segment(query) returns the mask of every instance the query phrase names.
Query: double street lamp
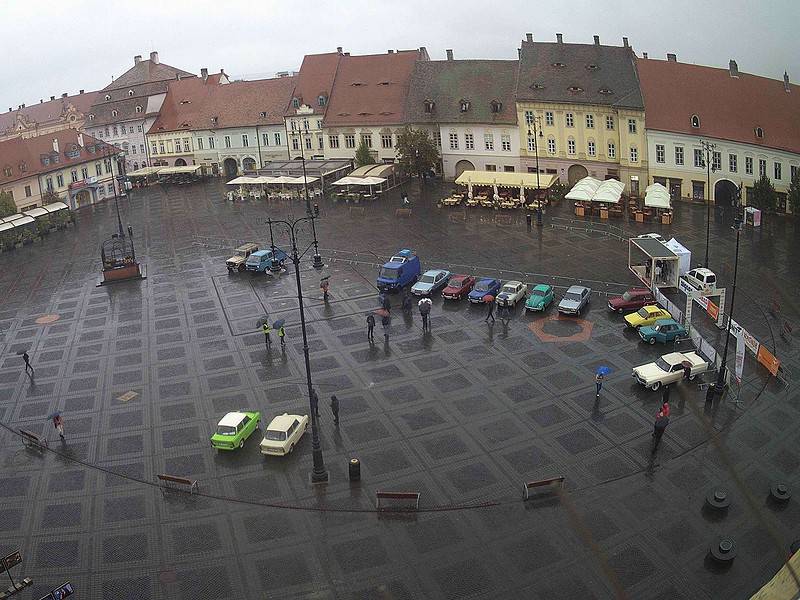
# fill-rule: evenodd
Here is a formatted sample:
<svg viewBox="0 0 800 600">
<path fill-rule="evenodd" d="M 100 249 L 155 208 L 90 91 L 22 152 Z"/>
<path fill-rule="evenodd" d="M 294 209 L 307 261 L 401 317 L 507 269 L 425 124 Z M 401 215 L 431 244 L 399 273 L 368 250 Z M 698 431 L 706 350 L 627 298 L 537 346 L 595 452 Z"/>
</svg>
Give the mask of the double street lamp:
<svg viewBox="0 0 800 600">
<path fill-rule="evenodd" d="M 311 140 L 306 129 L 306 136 L 302 136 L 299 126 L 297 129 L 292 131 L 291 136 L 297 136 L 299 146 L 301 153 L 301 157 L 303 177 L 303 185 L 307 216 L 312 217 L 312 210 L 308 188 L 308 180 L 306 168 L 306 162 L 304 152 L 304 144 L 306 140 Z M 311 218 L 314 251 L 313 260 L 313 267 L 320 270 L 323 266 L 322 258 L 319 253 L 315 227 L 314 218 Z M 318 208 L 317 213 L 314 217 L 318 216 Z"/>
<path fill-rule="evenodd" d="M 717 166 L 714 160 L 714 156 L 717 145 L 714 143 L 708 142 L 704 140 L 700 140 L 700 144 L 704 155 L 705 166 L 707 167 L 707 226 L 706 237 L 705 260 L 704 266 L 709 269 L 709 251 L 710 229 L 711 195 L 711 185 L 710 174 L 718 170 Z"/>
<path fill-rule="evenodd" d="M 544 138 L 541 125 L 541 116 L 533 114 L 530 118 L 528 132 L 528 151 L 533 149 L 535 153 L 537 182 L 537 195 L 540 191 L 539 167 L 538 144 L 537 137 Z"/>
</svg>

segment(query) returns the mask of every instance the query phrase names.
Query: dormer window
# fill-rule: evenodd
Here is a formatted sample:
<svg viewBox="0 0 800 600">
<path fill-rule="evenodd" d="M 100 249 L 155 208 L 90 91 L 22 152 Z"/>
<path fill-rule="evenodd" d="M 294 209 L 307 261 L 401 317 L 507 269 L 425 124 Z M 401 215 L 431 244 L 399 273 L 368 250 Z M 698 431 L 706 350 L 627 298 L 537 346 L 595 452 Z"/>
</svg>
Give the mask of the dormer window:
<svg viewBox="0 0 800 600">
<path fill-rule="evenodd" d="M 185 100 L 181 100 L 180 103 L 182 105 L 190 104 L 191 102 L 190 100 L 184 99 Z"/>
<path fill-rule="evenodd" d="M 496 100 L 492 100 L 490 103 L 490 109 L 492 113 L 499 113 L 502 109 L 502 104 L 500 101 Z"/>
<path fill-rule="evenodd" d="M 470 101 L 463 99 L 460 102 L 460 112 L 467 112 L 470 108 Z"/>
<path fill-rule="evenodd" d="M 318 98 L 318 105 L 319 107 L 323 107 L 326 105 L 327 101 L 327 97 L 324 95 L 319 95 Z"/>
<path fill-rule="evenodd" d="M 435 102 L 427 98 L 424 102 L 424 111 L 429 114 L 433 112 L 435 106 Z"/>
<path fill-rule="evenodd" d="M 596 64 L 591 63 L 586 65 L 586 69 L 589 70 L 594 71 L 599 69 L 599 66 Z"/>
<path fill-rule="evenodd" d="M 576 94 L 584 91 L 582 87 L 578 86 L 570 86 L 568 89 L 570 93 Z"/>
<path fill-rule="evenodd" d="M 561 62 L 555 62 L 551 63 L 551 65 L 552 67 L 560 69 L 560 68 L 564 68 L 566 67 L 565 63 Z"/>
<path fill-rule="evenodd" d="M 217 116 L 213 116 L 212 115 L 211 120 L 212 125 L 216 125 L 218 122 L 218 118 Z"/>
<path fill-rule="evenodd" d="M 111 96 L 110 94 L 106 94 L 105 96 L 105 100 L 107 101 L 111 100 Z"/>
<path fill-rule="evenodd" d="M 27 170 L 27 166 L 25 162 L 24 161 L 19 164 L 19 170 L 22 172 L 26 172 Z"/>
<path fill-rule="evenodd" d="M 390 85 L 390 81 L 382 81 L 377 84 L 381 86 L 386 86 Z"/>
<path fill-rule="evenodd" d="M 143 107 L 139 105 L 138 104 L 135 108 L 135 112 L 137 113 L 141 113 L 143 111 Z"/>
<path fill-rule="evenodd" d="M 694 128 L 699 128 L 700 126 L 700 119 L 698 115 L 695 114 L 691 116 L 691 127 Z"/>
<path fill-rule="evenodd" d="M 11 167 L 9 166 L 5 166 L 3 171 L 4 175 L 4 176 L 9 177 L 11 176 L 13 172 Z"/>
<path fill-rule="evenodd" d="M 755 129 L 755 133 L 756 137 L 760 139 L 764 137 L 764 132 L 762 128 L 760 127 L 756 127 Z"/>
<path fill-rule="evenodd" d="M 95 117 L 95 115 L 93 114 L 89 114 L 88 117 L 90 121 L 93 121 Z"/>
<path fill-rule="evenodd" d="M 50 164 L 50 157 L 47 155 L 41 155 L 40 158 L 42 165 L 46 166 Z"/>
<path fill-rule="evenodd" d="M 598 90 L 599 93 L 605 95 L 612 95 L 614 94 L 613 90 L 612 90 L 608 88 L 602 88 Z"/>
<path fill-rule="evenodd" d="M 541 90 L 545 88 L 545 85 L 541 83 L 537 82 L 533 83 L 529 87 L 534 90 Z"/>
<path fill-rule="evenodd" d="M 364 85 L 366 85 L 362 82 L 353 82 L 351 85 L 354 87 L 360 87 Z"/>
<path fill-rule="evenodd" d="M 185 122 L 181 124 L 182 129 L 183 128 L 189 128 L 189 126 L 190 126 L 188 122 Z"/>
<path fill-rule="evenodd" d="M 133 96 L 134 94 L 134 90 L 130 89 L 129 91 L 128 89 L 128 94 L 129 96 Z"/>
<path fill-rule="evenodd" d="M 260 114 L 260 118 L 266 118 L 267 116 L 267 112 L 265 111 L 261 111 Z"/>
<path fill-rule="evenodd" d="M 292 101 L 292 107 L 296 109 L 300 107 L 300 102 L 298 98 L 293 98 Z"/>
<path fill-rule="evenodd" d="M 111 113 L 113 117 L 116 117 L 118 115 L 118 111 L 116 109 L 111 111 L 113 112 Z"/>
</svg>

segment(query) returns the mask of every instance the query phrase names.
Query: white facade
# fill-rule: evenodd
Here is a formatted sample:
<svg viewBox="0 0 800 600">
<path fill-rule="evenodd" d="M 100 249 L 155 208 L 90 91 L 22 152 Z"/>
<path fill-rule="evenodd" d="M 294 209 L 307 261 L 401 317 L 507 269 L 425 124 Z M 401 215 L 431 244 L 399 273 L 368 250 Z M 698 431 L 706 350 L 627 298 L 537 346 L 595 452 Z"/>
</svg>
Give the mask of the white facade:
<svg viewBox="0 0 800 600">
<path fill-rule="evenodd" d="M 463 170 L 500 171 L 520 171 L 519 128 L 514 125 L 462 124 L 440 124 L 438 130 L 439 136 L 436 140 L 441 153 L 444 179 L 455 179 Z"/>
<path fill-rule="evenodd" d="M 192 136 L 195 163 L 205 166 L 207 172 L 232 175 L 233 173 L 231 160 L 236 162 L 236 173 L 257 168 L 272 160 L 286 160 L 289 156 L 286 135 L 283 124 L 271 125 L 193 131 Z"/>
<path fill-rule="evenodd" d="M 314 113 L 313 108 L 303 105 L 295 109 L 296 115 L 285 118 L 285 132 L 288 139 L 288 146 L 290 158 L 298 158 L 302 155 L 307 159 L 325 157 L 325 138 L 323 128 L 323 115 Z"/>
<path fill-rule="evenodd" d="M 404 127 L 399 125 L 393 126 L 361 126 L 357 127 L 335 126 L 325 126 L 323 130 L 325 158 L 339 158 L 354 159 L 358 147 L 363 139 L 369 148 L 373 160 L 377 163 L 392 163 L 397 161 L 397 152 L 396 148 L 398 136 L 402 133 Z"/>
</svg>

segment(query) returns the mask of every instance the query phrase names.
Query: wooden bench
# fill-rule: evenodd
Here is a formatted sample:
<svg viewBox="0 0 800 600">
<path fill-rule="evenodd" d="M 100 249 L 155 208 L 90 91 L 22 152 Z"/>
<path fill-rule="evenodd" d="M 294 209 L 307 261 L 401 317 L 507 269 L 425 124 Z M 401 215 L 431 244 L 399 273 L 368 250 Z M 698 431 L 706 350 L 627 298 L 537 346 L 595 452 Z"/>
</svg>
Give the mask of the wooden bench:
<svg viewBox="0 0 800 600">
<path fill-rule="evenodd" d="M 166 485 L 161 488 L 163 489 L 174 489 L 184 491 L 188 487 L 190 494 L 199 488 L 197 480 L 165 474 L 158 474 L 157 478 Z M 178 486 L 173 488 L 170 484 L 174 484 Z"/>
<path fill-rule="evenodd" d="M 420 492 L 398 492 L 376 491 L 376 503 L 378 511 L 413 511 L 418 510 L 419 506 Z M 388 501 L 389 506 L 385 506 Z"/>
<path fill-rule="evenodd" d="M 395 216 L 398 217 L 410 217 L 411 215 L 411 209 L 409 208 L 397 208 L 395 211 Z"/>
<path fill-rule="evenodd" d="M 23 443 L 26 448 L 30 448 L 42 451 L 49 446 L 47 439 L 39 437 L 39 436 L 29 431 L 23 429 L 19 429 L 19 432 L 22 438 Z"/>
<path fill-rule="evenodd" d="M 539 480 L 524 483 L 524 489 L 523 487 L 524 496 L 524 500 L 528 500 L 531 496 L 531 491 L 540 488 L 547 487 L 548 490 L 554 488 L 556 483 L 559 488 L 563 488 L 565 481 L 565 476 L 561 475 L 555 477 Z"/>
</svg>

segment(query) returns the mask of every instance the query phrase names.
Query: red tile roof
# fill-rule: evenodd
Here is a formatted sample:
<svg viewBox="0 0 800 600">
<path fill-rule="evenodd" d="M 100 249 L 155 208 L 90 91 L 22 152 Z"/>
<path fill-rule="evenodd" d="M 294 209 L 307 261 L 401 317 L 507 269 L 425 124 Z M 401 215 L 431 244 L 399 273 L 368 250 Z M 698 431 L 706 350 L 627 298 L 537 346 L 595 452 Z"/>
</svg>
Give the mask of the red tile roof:
<svg viewBox="0 0 800 600">
<path fill-rule="evenodd" d="M 729 70 L 669 61 L 649 59 L 637 59 L 637 68 L 645 100 L 647 129 L 715 138 L 800 153 L 800 86 L 789 84 L 789 93 L 784 90 L 784 82 L 740 72 L 738 78 L 730 76 Z M 696 114 L 700 119 L 700 128 L 691 128 L 691 117 Z M 763 138 L 756 137 L 755 130 L 759 127 L 763 129 Z"/>
<path fill-rule="evenodd" d="M 382 54 L 358 56 L 342 55 L 339 65 L 324 122 L 330 126 L 343 125 L 398 124 L 405 122 L 405 107 L 409 86 L 415 63 L 423 58 L 419 50 L 409 50 Z"/>
<path fill-rule="evenodd" d="M 318 104 L 318 96 L 323 95 L 330 99 L 333 85 L 340 59 L 344 58 L 344 54 L 333 53 L 306 55 L 300 68 L 293 93 L 286 105 L 284 113 L 287 117 L 297 114 L 291 103 L 292 98 L 298 98 L 302 104 L 306 104 L 314 109 L 314 114 L 325 115 L 327 104 L 321 108 Z"/>
<path fill-rule="evenodd" d="M 79 114 L 86 114 L 97 97 L 98 92 L 87 92 L 27 106 L 24 108 L 0 113 L 0 135 L 15 125 L 17 114 L 31 122 L 43 125 L 58 121 L 71 103 Z"/>
<path fill-rule="evenodd" d="M 202 78 L 192 78 L 171 82 L 159 116 L 152 126 L 149 132 L 204 130 L 232 127 L 283 124 L 283 112 L 290 98 L 296 82 L 295 76 L 251 81 L 240 81 L 227 84 L 219 84 L 219 75 L 211 75 L 205 83 Z M 216 117 L 216 123 L 212 123 L 212 117 Z"/>
<path fill-rule="evenodd" d="M 82 134 L 83 148 L 78 141 L 79 132 L 72 129 L 65 129 L 53 133 L 31 138 L 15 138 L 0 142 L 0 189 L 5 184 L 38 175 L 62 169 L 69 166 L 102 159 L 106 150 L 112 154 L 118 154 L 120 150 L 86 134 Z M 54 163 L 51 158 L 54 154 L 53 139 L 58 139 L 58 162 Z M 79 150 L 79 155 L 73 158 L 66 154 L 74 149 Z M 44 154 L 50 158 L 50 163 L 46 165 L 41 161 Z M 6 168 L 11 169 L 11 175 L 6 175 Z M 94 152 L 89 151 L 89 147 L 96 147 Z"/>
</svg>

